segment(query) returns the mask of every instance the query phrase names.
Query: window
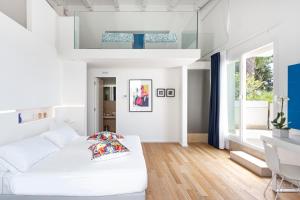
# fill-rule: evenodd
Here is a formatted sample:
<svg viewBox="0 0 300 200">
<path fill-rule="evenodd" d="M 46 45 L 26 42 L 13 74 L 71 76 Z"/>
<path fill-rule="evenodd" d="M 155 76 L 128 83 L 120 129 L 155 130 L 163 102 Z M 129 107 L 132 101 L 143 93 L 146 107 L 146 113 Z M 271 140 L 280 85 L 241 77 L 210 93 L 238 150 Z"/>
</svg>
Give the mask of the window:
<svg viewBox="0 0 300 200">
<path fill-rule="evenodd" d="M 228 64 L 228 122 L 229 131 L 230 135 L 237 138 L 242 142 L 262 149 L 262 144 L 260 140 L 260 135 L 267 135 L 271 134 L 271 126 L 270 122 L 273 115 L 273 45 L 271 44 L 247 53 L 242 56 L 241 61 L 232 62 Z"/>
<path fill-rule="evenodd" d="M 245 96 L 243 110 L 244 108 L 244 131 L 243 138 L 244 142 L 258 147 L 262 147 L 262 144 L 260 140 L 260 135 L 267 135 L 271 134 L 271 126 L 270 122 L 273 115 L 273 53 L 273 49 L 266 49 L 255 51 L 245 58 L 245 66 L 246 70 L 245 75 L 245 89 L 244 87 Z"/>
<path fill-rule="evenodd" d="M 229 134 L 238 137 L 240 134 L 240 110 L 241 106 L 240 97 L 240 61 L 236 61 L 228 64 L 228 81 L 227 85 L 228 89 L 228 122 Z"/>
</svg>

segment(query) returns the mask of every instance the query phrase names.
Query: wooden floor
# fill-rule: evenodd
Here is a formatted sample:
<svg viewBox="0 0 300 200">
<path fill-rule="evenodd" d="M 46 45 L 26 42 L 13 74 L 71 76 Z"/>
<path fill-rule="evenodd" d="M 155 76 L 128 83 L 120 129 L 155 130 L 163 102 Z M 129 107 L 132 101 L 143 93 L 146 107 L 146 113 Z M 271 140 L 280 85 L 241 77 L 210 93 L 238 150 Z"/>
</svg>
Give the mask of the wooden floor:
<svg viewBox="0 0 300 200">
<path fill-rule="evenodd" d="M 218 150 L 206 144 L 192 144 L 185 149 L 178 144 L 171 144 L 145 143 L 143 145 L 144 153 L 148 170 L 148 179 L 147 200 L 186 200 L 190 199 L 197 200 L 250 200 L 263 199 L 263 192 L 268 182 L 269 178 L 261 178 L 252 173 L 229 159 L 229 153 L 224 150 Z M 280 200 L 300 200 L 300 194 L 282 194 Z M 269 188 L 267 196 L 267 199 L 274 199 L 274 193 Z"/>
</svg>

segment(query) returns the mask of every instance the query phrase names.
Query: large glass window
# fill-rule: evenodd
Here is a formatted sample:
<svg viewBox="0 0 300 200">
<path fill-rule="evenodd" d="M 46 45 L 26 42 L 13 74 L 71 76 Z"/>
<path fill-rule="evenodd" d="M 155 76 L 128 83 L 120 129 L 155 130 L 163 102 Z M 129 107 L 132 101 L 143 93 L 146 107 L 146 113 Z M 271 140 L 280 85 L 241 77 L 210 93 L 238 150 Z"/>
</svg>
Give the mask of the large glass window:
<svg viewBox="0 0 300 200">
<path fill-rule="evenodd" d="M 273 115 L 273 51 L 268 51 L 263 54 L 259 54 L 246 58 L 246 89 L 246 96 L 244 109 L 245 127 L 245 133 L 243 134 L 243 138 L 245 142 L 255 146 L 261 147 L 262 145 L 260 138 L 261 135 L 267 135 L 271 134 L 271 126 L 270 122 Z"/>
<path fill-rule="evenodd" d="M 240 61 L 236 61 L 234 62 L 230 62 L 228 65 L 228 84 L 227 82 L 228 90 L 228 126 L 230 135 L 237 136 L 241 135 L 240 134 L 240 110 L 241 106 L 240 97 Z"/>
<path fill-rule="evenodd" d="M 230 62 L 227 67 L 228 67 L 228 126 L 230 135 L 237 137 L 240 141 L 259 148 L 262 148 L 262 144 L 260 140 L 260 135 L 271 135 L 271 122 L 273 115 L 273 45 L 271 44 L 245 54 L 242 56 L 241 61 Z"/>
</svg>

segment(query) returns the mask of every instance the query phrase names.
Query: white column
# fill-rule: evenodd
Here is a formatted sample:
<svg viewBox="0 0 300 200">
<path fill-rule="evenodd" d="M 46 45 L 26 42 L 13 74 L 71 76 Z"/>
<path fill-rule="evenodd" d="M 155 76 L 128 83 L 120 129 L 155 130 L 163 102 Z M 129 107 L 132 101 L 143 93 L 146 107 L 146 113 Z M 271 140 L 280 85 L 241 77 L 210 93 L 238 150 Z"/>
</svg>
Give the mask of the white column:
<svg viewBox="0 0 300 200">
<path fill-rule="evenodd" d="M 240 88 L 240 98 L 241 102 L 240 121 L 240 142 L 243 143 L 246 129 L 247 115 L 245 114 L 246 108 L 247 110 L 246 103 L 246 91 L 247 87 L 246 82 L 247 77 L 246 66 L 247 58 L 245 54 L 243 56 L 242 54 L 240 69 L 240 81 L 241 79 Z"/>
<path fill-rule="evenodd" d="M 222 51 L 221 53 L 221 57 L 220 76 L 220 86 L 219 84 L 220 90 L 220 115 L 222 119 L 220 120 L 219 121 L 219 147 L 220 149 L 224 149 L 226 147 L 225 142 L 227 140 L 228 134 L 228 106 L 227 97 L 228 99 L 227 92 L 227 74 L 226 55 L 226 51 Z"/>
<path fill-rule="evenodd" d="M 183 147 L 187 147 L 188 146 L 187 139 L 188 134 L 187 129 L 188 120 L 187 118 L 188 106 L 187 108 L 188 98 L 187 94 L 188 88 L 188 70 L 187 66 L 182 66 L 181 71 L 181 86 L 182 90 L 181 103 L 181 144 Z"/>
</svg>

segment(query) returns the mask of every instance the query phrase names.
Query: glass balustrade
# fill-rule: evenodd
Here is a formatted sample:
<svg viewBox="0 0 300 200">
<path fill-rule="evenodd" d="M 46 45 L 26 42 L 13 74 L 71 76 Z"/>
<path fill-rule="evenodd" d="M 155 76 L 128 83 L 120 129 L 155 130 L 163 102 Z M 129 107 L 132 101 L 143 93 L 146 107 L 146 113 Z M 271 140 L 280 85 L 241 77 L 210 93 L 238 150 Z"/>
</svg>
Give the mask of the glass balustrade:
<svg viewBox="0 0 300 200">
<path fill-rule="evenodd" d="M 198 49 L 198 37 L 197 12 L 77 12 L 74 17 L 75 37 L 74 45 L 75 49 Z"/>
</svg>

